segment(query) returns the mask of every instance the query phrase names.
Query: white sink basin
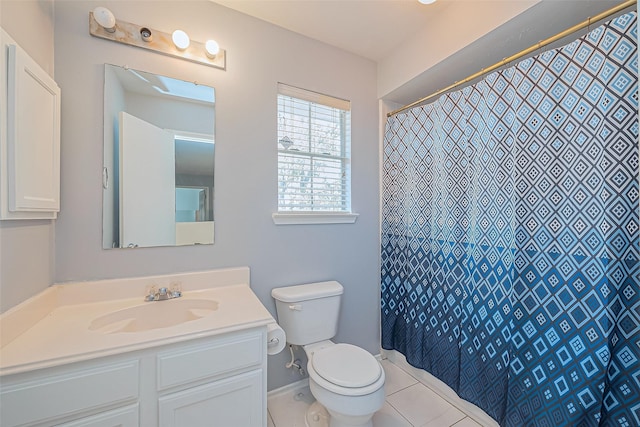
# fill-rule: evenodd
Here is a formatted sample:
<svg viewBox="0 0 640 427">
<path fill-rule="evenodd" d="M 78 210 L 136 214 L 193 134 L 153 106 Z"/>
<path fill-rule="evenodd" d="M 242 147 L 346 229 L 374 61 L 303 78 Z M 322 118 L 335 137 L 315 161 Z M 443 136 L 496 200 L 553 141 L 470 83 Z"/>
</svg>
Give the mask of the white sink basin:
<svg viewBox="0 0 640 427">
<path fill-rule="evenodd" d="M 137 332 L 169 327 L 203 318 L 210 315 L 218 309 L 218 301 L 203 299 L 181 299 L 163 301 L 147 302 L 140 305 L 109 313 L 96 318 L 90 323 L 89 330 L 100 332 L 105 334 Z"/>
</svg>

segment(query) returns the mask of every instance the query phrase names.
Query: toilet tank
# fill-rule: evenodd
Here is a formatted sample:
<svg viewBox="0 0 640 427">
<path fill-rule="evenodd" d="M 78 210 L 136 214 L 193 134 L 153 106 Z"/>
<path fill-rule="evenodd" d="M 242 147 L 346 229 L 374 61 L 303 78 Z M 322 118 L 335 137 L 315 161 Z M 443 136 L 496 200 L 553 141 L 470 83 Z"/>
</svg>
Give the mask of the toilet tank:
<svg viewBox="0 0 640 427">
<path fill-rule="evenodd" d="M 276 306 L 279 325 L 284 329 L 288 343 L 296 345 L 305 345 L 330 339 L 336 335 L 341 297 L 343 290 L 342 285 L 336 281 L 329 281 L 302 285 L 274 288 L 271 293 L 276 302 Z"/>
</svg>

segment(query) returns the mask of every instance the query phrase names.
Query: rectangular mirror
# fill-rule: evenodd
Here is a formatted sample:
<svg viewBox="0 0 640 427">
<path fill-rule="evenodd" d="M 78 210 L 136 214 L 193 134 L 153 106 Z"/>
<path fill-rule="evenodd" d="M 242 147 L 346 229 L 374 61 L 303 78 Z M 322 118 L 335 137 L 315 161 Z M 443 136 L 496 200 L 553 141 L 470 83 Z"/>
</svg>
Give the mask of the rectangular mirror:
<svg viewBox="0 0 640 427">
<path fill-rule="evenodd" d="M 212 244 L 214 240 L 214 139 L 215 93 L 214 88 L 132 69 L 106 64 L 104 90 L 104 158 L 103 181 L 103 249 L 206 244 Z"/>
</svg>

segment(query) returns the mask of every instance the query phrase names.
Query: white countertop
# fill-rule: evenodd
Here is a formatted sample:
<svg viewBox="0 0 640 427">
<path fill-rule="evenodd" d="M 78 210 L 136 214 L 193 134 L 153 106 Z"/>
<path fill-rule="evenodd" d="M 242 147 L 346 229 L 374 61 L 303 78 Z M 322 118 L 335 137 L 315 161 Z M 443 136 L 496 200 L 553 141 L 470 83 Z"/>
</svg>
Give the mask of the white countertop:
<svg viewBox="0 0 640 427">
<path fill-rule="evenodd" d="M 161 284 L 174 280 L 174 276 L 161 276 L 52 286 L 41 294 L 0 316 L 0 324 L 2 332 L 20 329 L 20 333 L 3 336 L 0 352 L 0 375 L 12 374 L 172 343 L 266 325 L 275 321 L 246 283 L 232 283 L 243 279 L 242 274 L 234 280 L 213 280 L 205 274 L 198 273 L 197 281 L 187 274 L 179 277 L 184 295 L 176 300 L 149 302 L 144 302 L 144 288 L 151 282 Z M 158 304 L 159 308 L 171 309 L 171 302 L 190 299 L 201 299 L 212 300 L 218 303 L 217 309 L 207 316 L 172 326 L 136 332 L 105 333 L 99 330 L 90 330 L 89 326 L 93 320 L 105 314 L 143 304 Z M 125 288 L 135 295 L 117 298 Z M 241 269 L 229 269 L 226 273 Z M 248 284 L 248 268 L 245 279 Z M 104 297 L 110 295 L 111 299 Z"/>
</svg>

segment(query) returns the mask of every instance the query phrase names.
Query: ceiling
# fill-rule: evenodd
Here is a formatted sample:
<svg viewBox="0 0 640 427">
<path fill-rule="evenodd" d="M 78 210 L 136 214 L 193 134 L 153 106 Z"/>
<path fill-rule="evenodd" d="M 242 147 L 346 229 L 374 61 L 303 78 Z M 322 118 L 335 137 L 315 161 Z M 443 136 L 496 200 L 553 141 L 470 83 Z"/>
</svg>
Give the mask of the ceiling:
<svg viewBox="0 0 640 427">
<path fill-rule="evenodd" d="M 393 49 L 421 29 L 446 8 L 451 0 L 439 0 L 430 5 L 424 5 L 415 0 L 213 0 L 217 3 L 292 31 L 375 61 L 380 60 Z"/>
<path fill-rule="evenodd" d="M 217 3 L 243 13 L 380 63 L 393 54 L 395 49 L 405 43 L 409 43 L 426 29 L 433 29 L 436 37 L 448 37 L 437 30 L 443 19 L 451 20 L 451 14 L 462 13 L 473 14 L 479 7 L 488 10 L 500 6 L 500 2 L 525 2 L 529 4 L 525 11 L 458 51 L 450 52 L 449 56 L 387 93 L 381 93 L 381 98 L 403 105 L 411 103 L 426 95 L 448 86 L 517 52 L 530 47 L 543 40 L 624 1 L 620 0 L 438 0 L 430 5 L 424 5 L 415 0 L 211 0 Z M 449 27 L 452 34 L 461 31 L 460 22 L 454 21 Z M 577 36 L 573 35 L 548 47 L 561 46 Z"/>
</svg>

